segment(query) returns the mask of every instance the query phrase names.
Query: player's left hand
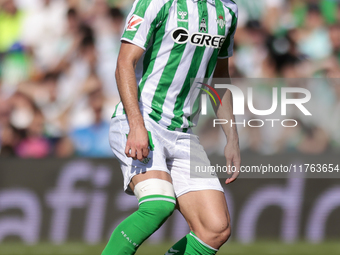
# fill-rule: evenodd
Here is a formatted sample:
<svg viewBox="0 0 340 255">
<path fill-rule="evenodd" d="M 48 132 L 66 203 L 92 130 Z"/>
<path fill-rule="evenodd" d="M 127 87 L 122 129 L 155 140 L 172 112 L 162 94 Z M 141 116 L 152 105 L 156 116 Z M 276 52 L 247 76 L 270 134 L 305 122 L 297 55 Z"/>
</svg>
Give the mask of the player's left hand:
<svg viewBox="0 0 340 255">
<path fill-rule="evenodd" d="M 240 173 L 241 161 L 240 151 L 239 147 L 238 138 L 237 141 L 228 141 L 227 145 L 226 145 L 224 153 L 226 158 L 228 170 L 228 174 L 232 176 L 226 180 L 225 183 L 228 184 L 232 183 L 236 180 Z"/>
</svg>

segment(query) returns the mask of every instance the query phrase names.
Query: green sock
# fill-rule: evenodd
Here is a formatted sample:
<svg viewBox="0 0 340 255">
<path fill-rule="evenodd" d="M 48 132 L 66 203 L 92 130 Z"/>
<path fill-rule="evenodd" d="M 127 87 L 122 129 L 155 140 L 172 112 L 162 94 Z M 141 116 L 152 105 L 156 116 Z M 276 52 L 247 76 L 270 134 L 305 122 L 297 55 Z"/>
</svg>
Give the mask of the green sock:
<svg viewBox="0 0 340 255">
<path fill-rule="evenodd" d="M 192 232 L 191 232 L 183 238 L 172 247 L 169 250 L 165 255 L 214 255 L 216 254 L 218 250 L 213 248 L 206 244 L 202 241 Z"/>
<path fill-rule="evenodd" d="M 101 255 L 131 255 L 135 253 L 141 244 L 161 226 L 172 213 L 174 210 L 176 201 L 174 197 L 170 197 L 158 195 L 153 195 L 144 197 L 139 200 L 139 209 L 119 224 L 113 233 L 107 245 Z"/>
</svg>

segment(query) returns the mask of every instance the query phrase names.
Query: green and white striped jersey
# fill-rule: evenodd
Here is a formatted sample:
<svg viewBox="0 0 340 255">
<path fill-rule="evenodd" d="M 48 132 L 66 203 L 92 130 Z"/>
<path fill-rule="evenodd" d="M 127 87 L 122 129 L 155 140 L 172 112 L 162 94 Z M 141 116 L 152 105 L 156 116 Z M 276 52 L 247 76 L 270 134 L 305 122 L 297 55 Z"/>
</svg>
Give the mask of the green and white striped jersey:
<svg viewBox="0 0 340 255">
<path fill-rule="evenodd" d="M 145 53 L 143 58 L 137 66 L 136 73 L 138 85 L 138 97 L 140 109 L 143 115 L 148 115 L 156 122 L 170 130 L 186 131 L 191 127 L 195 125 L 199 110 L 198 98 L 201 90 L 197 89 L 197 85 L 191 85 L 191 79 L 197 79 L 212 78 L 218 58 L 227 58 L 231 56 L 233 51 L 233 41 L 237 23 L 238 12 L 237 5 L 230 0 L 136 0 L 127 19 L 126 27 L 121 39 L 136 45 L 144 49 Z M 118 103 L 113 117 L 125 114 L 122 103 Z"/>
</svg>

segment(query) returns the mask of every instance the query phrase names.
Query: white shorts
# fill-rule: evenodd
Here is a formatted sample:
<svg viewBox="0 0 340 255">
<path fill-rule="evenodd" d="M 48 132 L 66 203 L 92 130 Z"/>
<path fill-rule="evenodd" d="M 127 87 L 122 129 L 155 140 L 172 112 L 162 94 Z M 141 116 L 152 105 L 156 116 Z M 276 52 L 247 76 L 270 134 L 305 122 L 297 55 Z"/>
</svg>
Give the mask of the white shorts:
<svg viewBox="0 0 340 255">
<path fill-rule="evenodd" d="M 203 174 L 205 178 L 202 177 L 202 173 L 196 174 L 194 170 L 195 166 L 210 166 L 210 162 L 203 148 L 200 144 L 197 136 L 192 134 L 175 131 L 171 131 L 161 126 L 147 116 L 144 116 L 145 126 L 149 133 L 150 145 L 153 145 L 147 158 L 143 162 L 129 158 L 125 154 L 125 150 L 129 128 L 128 122 L 125 115 L 119 115 L 111 120 L 109 137 L 112 150 L 120 162 L 124 180 L 124 189 L 127 194 L 134 195 L 129 186 L 131 179 L 136 175 L 147 171 L 156 170 L 163 171 L 169 173 L 172 179 L 176 197 L 180 196 L 191 191 L 210 190 L 217 190 L 223 192 L 223 189 L 217 176 Z"/>
</svg>

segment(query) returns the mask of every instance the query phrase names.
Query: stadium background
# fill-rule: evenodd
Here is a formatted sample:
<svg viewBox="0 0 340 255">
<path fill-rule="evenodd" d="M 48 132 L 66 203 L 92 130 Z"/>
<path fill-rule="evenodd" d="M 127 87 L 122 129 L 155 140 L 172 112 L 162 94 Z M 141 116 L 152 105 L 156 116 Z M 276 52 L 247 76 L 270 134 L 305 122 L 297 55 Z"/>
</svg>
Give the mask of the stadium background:
<svg viewBox="0 0 340 255">
<path fill-rule="evenodd" d="M 111 152 L 107 141 L 109 121 L 119 97 L 114 76 L 121 32 L 133 1 L 79 0 L 0 0 L 0 245 L 0 254 L 99 254 L 111 231 L 118 222 L 137 207 L 137 200 L 122 193 L 122 179 L 118 165 Z M 312 87 L 318 96 L 314 105 L 319 111 L 315 121 L 303 123 L 297 132 L 274 132 L 268 136 L 267 130 L 240 129 L 242 158 L 250 165 L 272 159 L 285 163 L 318 161 L 339 163 L 340 139 L 340 84 L 336 83 L 340 75 L 340 2 L 335 0 L 236 0 L 239 7 L 239 24 L 235 39 L 235 52 L 230 61 L 230 73 L 233 78 L 284 78 L 288 79 L 311 78 L 326 81 L 319 87 Z M 229 244 L 225 245 L 221 254 L 321 254 L 339 254 L 340 222 L 340 179 L 314 179 L 292 178 L 288 179 L 241 179 L 225 189 L 233 219 L 233 235 Z M 180 215 L 176 212 L 167 224 L 154 235 L 140 254 L 164 254 L 171 242 L 186 234 L 188 229 Z M 200 131 L 202 135 L 201 141 L 212 157 L 220 158 L 221 133 Z M 254 86 L 258 102 L 270 101 L 270 87 Z"/>
</svg>

